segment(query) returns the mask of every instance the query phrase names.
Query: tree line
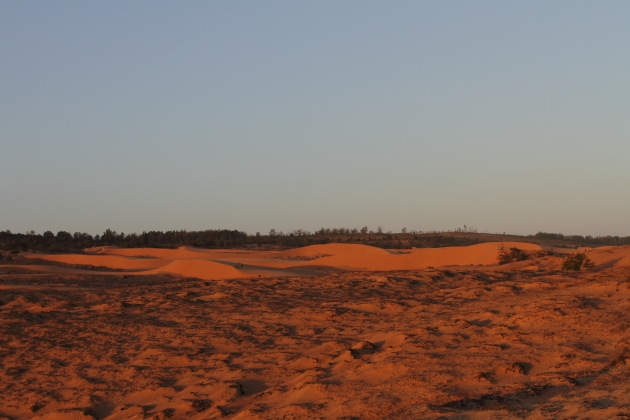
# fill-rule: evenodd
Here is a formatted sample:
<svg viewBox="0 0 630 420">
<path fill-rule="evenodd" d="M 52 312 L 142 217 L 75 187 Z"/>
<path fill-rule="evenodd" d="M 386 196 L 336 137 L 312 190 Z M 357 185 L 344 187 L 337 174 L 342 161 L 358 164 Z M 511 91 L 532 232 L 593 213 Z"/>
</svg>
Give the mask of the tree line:
<svg viewBox="0 0 630 420">
<path fill-rule="evenodd" d="M 623 237 L 617 236 L 593 236 L 589 235 L 585 236 L 579 235 L 565 235 L 558 233 L 551 233 L 539 232 L 532 237 L 539 239 L 556 240 L 585 244 L 602 245 L 617 246 L 630 244 L 630 236 Z"/>
<path fill-rule="evenodd" d="M 24 233 L 13 233 L 8 230 L 0 231 L 0 250 L 17 252 L 30 250 L 34 251 L 63 252 L 99 246 L 174 248 L 182 246 L 191 246 L 203 248 L 241 248 L 264 249 L 292 248 L 333 242 L 363 244 L 390 249 L 400 249 L 453 246 L 465 246 L 483 242 L 517 240 L 538 243 L 542 245 L 571 247 L 578 246 L 630 245 L 630 237 L 565 235 L 557 233 L 538 232 L 534 235 L 522 236 L 495 234 L 479 234 L 475 231 L 461 229 L 444 232 L 430 232 L 408 231 L 404 227 L 400 233 L 385 232 L 379 226 L 375 231 L 364 227 L 360 229 L 336 228 L 322 228 L 313 232 L 298 230 L 286 233 L 272 229 L 266 234 L 257 233 L 252 235 L 241 231 L 224 229 L 218 230 L 188 231 L 184 230 L 154 231 L 124 234 L 107 228 L 101 235 L 93 235 L 79 232 L 71 233 L 64 231 L 57 232 L 47 231 L 41 234 L 31 231 Z"/>
</svg>

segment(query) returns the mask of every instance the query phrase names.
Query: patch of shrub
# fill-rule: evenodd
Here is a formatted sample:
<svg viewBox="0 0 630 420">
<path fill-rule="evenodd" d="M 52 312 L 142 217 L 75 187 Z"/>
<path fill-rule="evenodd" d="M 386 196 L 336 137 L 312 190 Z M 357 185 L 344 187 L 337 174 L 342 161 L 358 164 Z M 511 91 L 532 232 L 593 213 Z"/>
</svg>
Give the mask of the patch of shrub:
<svg viewBox="0 0 630 420">
<path fill-rule="evenodd" d="M 202 412 L 210 408 L 212 404 L 212 401 L 208 399 L 195 399 L 191 400 L 192 407 L 195 411 L 200 412 Z"/>
<path fill-rule="evenodd" d="M 583 271 L 592 269 L 595 267 L 595 263 L 587 257 L 585 253 L 575 253 L 571 254 L 567 254 L 563 259 L 562 266 L 562 270 L 567 271 Z"/>
<path fill-rule="evenodd" d="M 497 259 L 499 265 L 507 264 L 508 263 L 522 261 L 528 259 L 528 255 L 522 250 L 515 247 L 508 249 L 501 247 L 498 251 Z"/>
<path fill-rule="evenodd" d="M 539 258 L 550 256 L 554 255 L 554 252 L 551 250 L 546 250 L 543 249 L 536 251 L 533 253 L 534 257 Z"/>
</svg>

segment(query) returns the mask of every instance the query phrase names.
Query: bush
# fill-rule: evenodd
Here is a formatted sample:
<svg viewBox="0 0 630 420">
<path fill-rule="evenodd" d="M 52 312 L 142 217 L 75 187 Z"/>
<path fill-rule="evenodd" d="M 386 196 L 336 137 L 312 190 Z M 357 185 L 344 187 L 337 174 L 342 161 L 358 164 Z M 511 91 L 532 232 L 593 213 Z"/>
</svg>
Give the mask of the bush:
<svg viewBox="0 0 630 420">
<path fill-rule="evenodd" d="M 538 250 L 533 253 L 534 257 L 539 258 L 555 255 L 553 251 L 552 250 L 548 250 L 540 249 L 542 250 Z"/>
<path fill-rule="evenodd" d="M 575 253 L 571 254 L 567 254 L 563 259 L 562 266 L 562 270 L 569 271 L 583 271 L 592 269 L 595 267 L 595 263 L 587 257 L 585 253 Z"/>
<path fill-rule="evenodd" d="M 498 257 L 497 255 L 498 264 L 501 265 L 509 263 L 514 262 L 522 261 L 528 259 L 527 255 L 523 250 L 513 247 L 508 250 L 502 247 L 498 251 Z"/>
</svg>

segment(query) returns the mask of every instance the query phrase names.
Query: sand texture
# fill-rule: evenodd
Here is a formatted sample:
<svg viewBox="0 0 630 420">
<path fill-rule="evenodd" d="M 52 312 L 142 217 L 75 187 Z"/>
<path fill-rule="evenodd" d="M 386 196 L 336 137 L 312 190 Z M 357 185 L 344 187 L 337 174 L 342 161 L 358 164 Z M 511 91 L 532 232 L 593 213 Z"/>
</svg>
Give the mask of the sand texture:
<svg viewBox="0 0 630 420">
<path fill-rule="evenodd" d="M 591 272 L 560 272 L 561 256 L 542 254 L 536 244 L 496 243 L 457 248 L 386 250 L 360 245 L 318 245 L 286 251 L 257 252 L 228 250 L 91 248 L 83 254 L 46 255 L 25 253 L 11 265 L 0 265 L 0 419 L 479 419 L 593 419 L 630 418 L 630 247 L 609 247 L 584 250 L 597 265 Z M 501 247 L 518 247 L 531 253 L 529 260 L 496 266 L 497 250 Z"/>
</svg>

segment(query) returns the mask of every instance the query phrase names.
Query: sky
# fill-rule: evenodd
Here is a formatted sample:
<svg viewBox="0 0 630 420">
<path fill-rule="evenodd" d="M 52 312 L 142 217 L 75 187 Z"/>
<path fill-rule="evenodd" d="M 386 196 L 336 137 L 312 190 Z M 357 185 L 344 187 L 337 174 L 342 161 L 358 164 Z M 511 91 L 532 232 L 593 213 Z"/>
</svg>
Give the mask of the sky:
<svg viewBox="0 0 630 420">
<path fill-rule="evenodd" d="M 469 226 L 483 232 L 533 234 L 539 231 L 589 235 L 630 235 L 630 53 L 630 2 L 572 0 L 507 2 L 502 0 L 388 1 L 174 1 L 148 0 L 108 2 L 0 0 L 0 230 L 102 233 L 107 228 L 126 233 L 154 230 L 238 229 L 249 233 L 332 227 L 433 231 Z"/>
</svg>

